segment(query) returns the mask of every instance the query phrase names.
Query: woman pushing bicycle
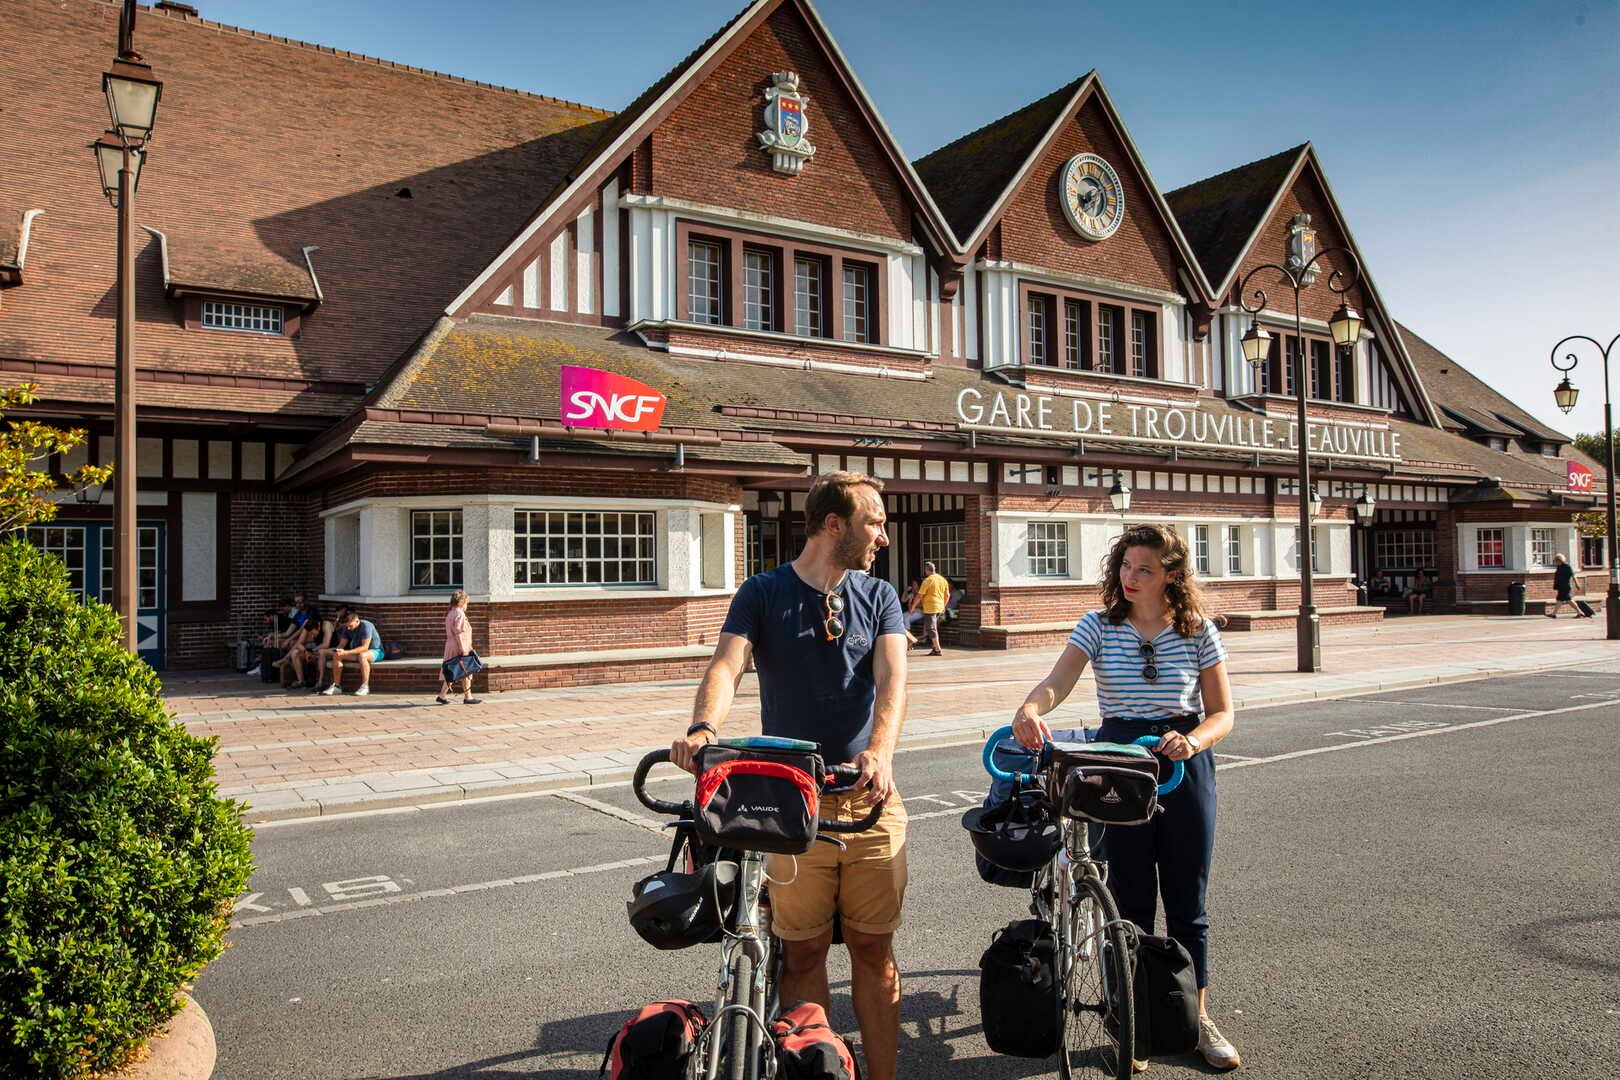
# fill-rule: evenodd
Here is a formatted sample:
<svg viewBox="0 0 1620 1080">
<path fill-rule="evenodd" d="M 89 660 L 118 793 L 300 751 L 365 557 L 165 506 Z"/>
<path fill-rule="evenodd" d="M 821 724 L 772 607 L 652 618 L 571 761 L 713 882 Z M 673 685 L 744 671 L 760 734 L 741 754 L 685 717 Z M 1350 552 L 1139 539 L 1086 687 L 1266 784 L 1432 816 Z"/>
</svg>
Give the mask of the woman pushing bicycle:
<svg viewBox="0 0 1620 1080">
<path fill-rule="evenodd" d="M 1185 946 L 1194 962 L 1199 990 L 1200 1034 L 1198 1049 L 1209 1066 L 1226 1069 L 1241 1065 L 1241 1057 L 1206 1013 L 1208 917 L 1205 902 L 1215 834 L 1215 766 L 1210 749 L 1233 730 L 1234 721 L 1223 643 L 1195 580 L 1186 543 L 1171 528 L 1152 524 L 1129 526 L 1110 550 L 1101 581 L 1103 608 L 1083 615 L 1049 675 L 1031 691 L 1014 716 L 1014 734 L 1022 745 L 1037 751 L 1052 735 L 1044 717 L 1065 700 L 1089 663 L 1094 667 L 1102 723 L 1098 739 L 1127 744 L 1144 735 L 1161 736 L 1155 750 L 1169 760 L 1185 762 L 1185 782 L 1160 801 L 1166 812 L 1139 826 L 1109 826 L 1101 841 L 1110 887 L 1122 916 L 1151 934 L 1159 896 L 1164 900 L 1167 934 Z M 1146 1061 L 1136 1061 L 1135 1071 L 1146 1070 Z"/>
</svg>

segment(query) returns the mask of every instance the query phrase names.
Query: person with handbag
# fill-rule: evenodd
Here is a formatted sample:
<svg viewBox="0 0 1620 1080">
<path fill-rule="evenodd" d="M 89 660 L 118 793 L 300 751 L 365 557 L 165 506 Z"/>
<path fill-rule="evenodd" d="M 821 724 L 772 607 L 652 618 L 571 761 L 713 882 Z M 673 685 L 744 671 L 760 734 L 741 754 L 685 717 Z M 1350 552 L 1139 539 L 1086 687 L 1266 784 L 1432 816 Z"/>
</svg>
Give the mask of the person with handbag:
<svg viewBox="0 0 1620 1080">
<path fill-rule="evenodd" d="M 1207 886 L 1212 863 L 1216 804 L 1214 748 L 1235 726 L 1223 643 L 1196 581 L 1186 541 L 1166 525 L 1144 524 L 1128 527 L 1112 546 L 1101 584 L 1103 608 L 1084 614 L 1049 675 L 1029 695 L 1014 715 L 1014 736 L 1026 747 L 1037 751 L 1052 734 L 1044 717 L 1064 701 L 1088 664 L 1093 668 L 1102 720 L 1100 740 L 1127 743 L 1143 735 L 1160 735 L 1156 753 L 1186 763 L 1184 783 L 1161 800 L 1163 812 L 1140 826 L 1108 826 L 1101 836 L 1101 851 L 1109 867 L 1108 882 L 1122 916 L 1151 935 L 1161 897 L 1168 936 L 1181 943 L 1192 957 L 1198 986 L 1199 1052 L 1210 1066 L 1228 1070 L 1242 1064 L 1238 1053 L 1207 1012 Z M 1136 1072 L 1147 1069 L 1146 1060 L 1134 1060 Z"/>
<path fill-rule="evenodd" d="M 468 593 L 458 588 L 450 594 L 449 605 L 445 619 L 446 638 L 444 650 L 444 662 L 441 668 L 441 685 L 435 700 L 440 705 L 450 705 L 448 695 L 457 683 L 463 684 L 463 704 L 480 704 L 480 700 L 473 696 L 471 677 L 484 667 L 472 646 L 472 631 L 466 612 L 469 600 Z"/>
</svg>

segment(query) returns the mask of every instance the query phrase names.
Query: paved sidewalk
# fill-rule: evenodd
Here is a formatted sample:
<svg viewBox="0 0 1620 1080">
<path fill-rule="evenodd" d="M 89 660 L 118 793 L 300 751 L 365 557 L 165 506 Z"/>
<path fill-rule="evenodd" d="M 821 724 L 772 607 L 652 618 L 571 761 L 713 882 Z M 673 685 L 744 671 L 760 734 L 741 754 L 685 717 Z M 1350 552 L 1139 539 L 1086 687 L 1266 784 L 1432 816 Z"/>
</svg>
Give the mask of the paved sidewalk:
<svg viewBox="0 0 1620 1080">
<path fill-rule="evenodd" d="M 332 698 L 274 689 L 238 674 L 177 674 L 165 679 L 167 702 L 192 733 L 220 738 L 216 763 L 221 792 L 250 803 L 249 820 L 262 821 L 623 781 L 641 755 L 681 731 L 691 710 L 695 681 L 523 691 L 484 695 L 483 704 L 438 706 L 429 698 L 393 694 Z M 1295 672 L 1293 632 L 1227 634 L 1234 696 L 1239 710 L 1620 658 L 1620 643 L 1605 642 L 1603 620 L 1452 616 L 1393 618 L 1379 625 L 1324 629 L 1324 672 L 1308 676 Z M 950 650 L 941 659 L 913 652 L 910 670 L 910 703 L 902 747 L 981 739 L 1003 723 L 1048 669 L 1057 650 L 1043 647 L 1004 651 Z M 759 723 L 757 685 L 751 675 L 744 678 L 726 734 L 756 733 Z M 1096 720 L 1096 694 L 1088 673 L 1057 717 L 1062 721 Z"/>
</svg>

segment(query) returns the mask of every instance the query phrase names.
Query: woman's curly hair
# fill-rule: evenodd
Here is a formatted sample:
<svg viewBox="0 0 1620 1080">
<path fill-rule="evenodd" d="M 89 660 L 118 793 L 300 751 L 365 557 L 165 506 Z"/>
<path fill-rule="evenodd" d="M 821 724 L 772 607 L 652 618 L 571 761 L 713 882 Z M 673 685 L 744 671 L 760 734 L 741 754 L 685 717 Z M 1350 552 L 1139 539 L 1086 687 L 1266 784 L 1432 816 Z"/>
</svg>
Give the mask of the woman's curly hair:
<svg viewBox="0 0 1620 1080">
<path fill-rule="evenodd" d="M 1223 621 L 1209 611 L 1192 566 L 1188 547 L 1184 539 L 1168 526 L 1156 524 L 1141 524 L 1128 527 L 1116 541 L 1103 562 L 1100 585 L 1107 618 L 1114 625 L 1123 622 L 1129 614 L 1130 604 L 1120 583 L 1120 572 L 1127 549 L 1134 547 L 1146 547 L 1158 553 L 1161 564 L 1168 577 L 1165 593 L 1176 632 L 1183 637 L 1193 637 L 1201 632 L 1206 621 Z"/>
</svg>

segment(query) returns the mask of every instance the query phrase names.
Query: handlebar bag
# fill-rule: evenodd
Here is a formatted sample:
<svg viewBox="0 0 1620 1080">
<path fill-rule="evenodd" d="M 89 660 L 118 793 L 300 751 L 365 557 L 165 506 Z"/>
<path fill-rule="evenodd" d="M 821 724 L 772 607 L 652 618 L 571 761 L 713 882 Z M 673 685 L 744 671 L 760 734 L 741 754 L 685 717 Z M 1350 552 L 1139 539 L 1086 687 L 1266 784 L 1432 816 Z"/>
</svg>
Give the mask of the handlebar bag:
<svg viewBox="0 0 1620 1080">
<path fill-rule="evenodd" d="M 646 1005 L 620 1027 L 609 1042 L 599 1074 L 608 1076 L 610 1080 L 683 1080 L 695 1046 L 708 1022 L 700 1007 L 686 1000 L 666 1000 Z"/>
<path fill-rule="evenodd" d="M 1121 745 L 1116 748 L 1099 749 L 1103 744 L 1092 743 L 1082 750 L 1058 744 L 1052 751 L 1051 781 L 1054 801 L 1065 817 L 1116 825 L 1145 824 L 1158 809 L 1157 790 L 1159 775 L 1157 758 L 1145 748 Z"/>
<path fill-rule="evenodd" d="M 700 768 L 694 801 L 694 828 L 701 840 L 717 846 L 778 854 L 797 855 L 806 853 L 817 839 L 819 784 L 826 773 L 819 755 L 811 752 L 711 746 L 700 751 L 696 760 Z"/>
<path fill-rule="evenodd" d="M 821 1005 L 811 1002 L 800 1002 L 786 1010 L 772 1024 L 780 1080 L 860 1080 L 861 1076 L 856 1057 L 847 1042 L 830 1028 L 825 1011 Z"/>
<path fill-rule="evenodd" d="M 981 1021 L 988 1046 L 996 1053 L 1041 1059 L 1057 1052 L 1060 1040 L 1059 1022 L 1061 988 L 1057 968 L 1057 947 L 1054 929 L 1041 919 L 1016 920 L 997 932 L 980 961 L 980 992 Z"/>
</svg>

